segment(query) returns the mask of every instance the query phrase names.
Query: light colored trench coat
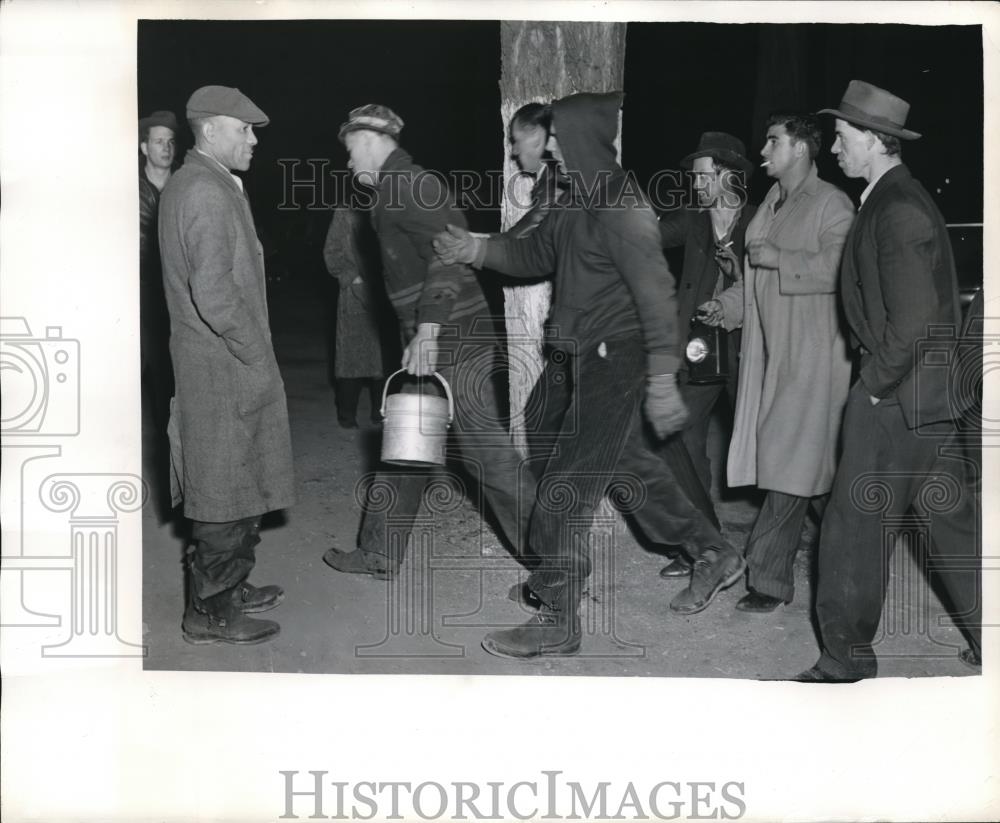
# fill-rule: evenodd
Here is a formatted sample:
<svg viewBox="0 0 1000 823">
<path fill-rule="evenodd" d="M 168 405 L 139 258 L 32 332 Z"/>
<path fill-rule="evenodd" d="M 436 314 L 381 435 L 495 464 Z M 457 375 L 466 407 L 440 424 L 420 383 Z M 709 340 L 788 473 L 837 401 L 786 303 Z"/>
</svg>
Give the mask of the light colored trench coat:
<svg viewBox="0 0 1000 823">
<path fill-rule="evenodd" d="M 747 229 L 746 243 L 763 236 L 779 248 L 779 269 L 754 269 L 746 259 L 745 278 L 720 295 L 727 330 L 743 325 L 743 340 L 734 428 L 727 464 L 728 485 L 732 487 L 748 485 L 804 497 L 827 493 L 832 487 L 842 415 L 849 388 L 851 368 L 838 309 L 838 264 L 855 211 L 848 197 L 836 187 L 818 178 L 815 167 L 777 213 L 773 209 L 781 190 L 774 184 Z"/>
<path fill-rule="evenodd" d="M 182 168 L 172 176 L 162 195 L 158 221 L 165 291 L 171 322 L 170 348 L 175 371 L 176 387 L 168 430 L 171 446 L 173 505 L 183 499 L 185 516 L 205 522 L 227 522 L 290 506 L 294 499 L 291 443 L 284 386 L 273 351 L 267 313 L 264 262 L 247 199 L 233 176 L 215 161 L 191 149 Z"/>
</svg>

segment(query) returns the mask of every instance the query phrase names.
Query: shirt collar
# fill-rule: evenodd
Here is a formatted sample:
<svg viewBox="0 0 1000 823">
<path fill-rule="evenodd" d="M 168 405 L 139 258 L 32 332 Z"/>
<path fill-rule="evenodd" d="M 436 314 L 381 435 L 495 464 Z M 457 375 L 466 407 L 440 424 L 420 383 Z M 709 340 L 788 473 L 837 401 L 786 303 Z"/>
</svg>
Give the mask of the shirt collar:
<svg viewBox="0 0 1000 823">
<path fill-rule="evenodd" d="M 880 179 L 887 173 L 901 164 L 895 164 L 885 169 L 877 176 L 872 179 L 860 196 L 860 204 L 863 205 L 873 189 Z"/>
</svg>

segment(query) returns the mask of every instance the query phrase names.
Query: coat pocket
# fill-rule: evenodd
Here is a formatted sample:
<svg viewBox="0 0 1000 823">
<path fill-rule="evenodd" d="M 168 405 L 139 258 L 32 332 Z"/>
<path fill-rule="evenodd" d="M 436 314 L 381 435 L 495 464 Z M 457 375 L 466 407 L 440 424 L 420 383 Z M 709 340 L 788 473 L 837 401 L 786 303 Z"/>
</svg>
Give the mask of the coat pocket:
<svg viewBox="0 0 1000 823">
<path fill-rule="evenodd" d="M 260 362 L 249 365 L 238 363 L 236 374 L 238 411 L 243 416 L 249 416 L 284 398 L 284 386 L 276 362 L 269 357 Z"/>
</svg>

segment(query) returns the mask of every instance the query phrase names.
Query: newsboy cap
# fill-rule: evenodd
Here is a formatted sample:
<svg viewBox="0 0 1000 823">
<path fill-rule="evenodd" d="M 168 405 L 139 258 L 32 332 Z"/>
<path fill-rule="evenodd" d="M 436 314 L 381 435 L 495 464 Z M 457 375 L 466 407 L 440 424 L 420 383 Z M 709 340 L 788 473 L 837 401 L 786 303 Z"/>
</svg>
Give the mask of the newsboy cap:
<svg viewBox="0 0 1000 823">
<path fill-rule="evenodd" d="M 388 107 L 378 104 L 367 104 L 351 110 L 348 116 L 348 120 L 340 126 L 338 137 L 342 143 L 349 132 L 360 130 L 368 130 L 386 134 L 397 139 L 404 125 L 404 121 Z"/>
<path fill-rule="evenodd" d="M 214 85 L 198 88 L 187 101 L 186 114 L 188 119 L 223 115 L 233 117 L 251 125 L 266 126 L 269 122 L 268 116 L 249 99 L 236 88 Z"/>
<path fill-rule="evenodd" d="M 158 110 L 146 117 L 140 119 L 138 125 L 140 138 L 144 138 L 150 128 L 160 126 L 165 127 L 176 133 L 178 130 L 178 124 L 177 119 L 173 112 L 164 110 Z"/>
<path fill-rule="evenodd" d="M 819 114 L 830 114 L 863 129 L 874 130 L 907 140 L 913 140 L 921 137 L 920 133 L 904 128 L 910 107 L 909 103 L 887 91 L 864 81 L 851 80 L 838 108 L 826 108 L 820 110 Z"/>
</svg>

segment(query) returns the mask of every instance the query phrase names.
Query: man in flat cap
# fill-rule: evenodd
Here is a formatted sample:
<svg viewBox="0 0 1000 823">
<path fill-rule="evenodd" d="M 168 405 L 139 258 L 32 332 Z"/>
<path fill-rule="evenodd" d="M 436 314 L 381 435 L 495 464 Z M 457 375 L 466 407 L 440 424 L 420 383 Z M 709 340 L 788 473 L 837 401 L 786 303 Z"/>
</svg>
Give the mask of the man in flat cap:
<svg viewBox="0 0 1000 823">
<path fill-rule="evenodd" d="M 246 616 L 276 607 L 284 595 L 279 586 L 254 587 L 247 579 L 254 565 L 262 514 L 293 504 L 292 456 L 284 386 L 275 358 L 268 324 L 263 257 L 242 180 L 231 171 L 248 171 L 257 140 L 253 128 L 268 124 L 268 117 L 238 89 L 208 85 L 192 93 L 186 112 L 196 142 L 162 194 L 159 228 L 166 294 L 171 321 L 170 347 L 177 379 L 169 429 L 172 457 L 173 503 L 184 502 L 184 514 L 193 521 L 188 557 L 189 596 L 182 626 L 185 639 L 192 643 L 258 643 L 278 633 L 278 623 Z"/>
<path fill-rule="evenodd" d="M 169 322 L 163 290 L 157 224 L 160 194 L 171 175 L 176 149 L 177 120 L 173 112 L 161 110 L 139 120 L 139 142 L 140 156 L 139 175 L 140 229 L 140 343 L 142 384 L 152 408 L 152 417 L 159 437 L 165 433 L 170 398 L 173 392 L 173 380 L 168 346 Z"/>
<path fill-rule="evenodd" d="M 838 108 L 821 110 L 836 117 L 836 138 L 832 150 L 846 176 L 867 180 L 858 215 L 846 241 L 840 284 L 842 302 L 853 345 L 860 357 L 858 377 L 850 391 L 843 424 L 843 451 L 823 525 L 819 551 L 817 613 L 822 652 L 816 665 L 796 678 L 805 681 L 848 681 L 877 676 L 877 659 L 873 647 L 882 612 L 892 545 L 887 523 L 905 517 L 911 507 L 929 528 L 928 554 L 950 600 L 954 619 L 971 643 L 958 657 L 971 666 L 981 665 L 980 540 L 975 502 L 968 488 L 960 449 L 953 446 L 960 405 L 951 394 L 949 367 L 961 319 L 955 267 L 944 219 L 930 196 L 901 161 L 901 143 L 921 136 L 904 126 L 910 106 L 900 98 L 867 82 L 851 81 Z"/>
<path fill-rule="evenodd" d="M 449 223 L 466 226 L 465 218 L 439 176 L 424 171 L 398 143 L 404 121 L 387 106 L 371 104 L 353 109 L 338 133 L 350 156 L 349 166 L 359 183 L 374 188 L 372 219 L 381 246 L 386 292 L 396 312 L 405 346 L 401 367 L 416 378 L 425 378 L 437 371 L 449 384 L 454 397 L 453 433 L 466 469 L 475 479 L 504 536 L 518 553 L 524 552 L 535 483 L 529 471 L 521 471 L 521 461 L 503 424 L 492 376 L 497 338 L 496 320 L 488 314 L 486 298 L 473 271 L 464 264 L 446 265 L 436 258 L 431 242 Z M 423 469 L 404 469 L 376 474 L 363 517 L 357 552 L 330 548 L 322 559 L 339 572 L 367 574 L 380 578 L 394 578 L 403 559 L 406 542 L 431 475 Z M 390 508 L 377 502 L 388 495 L 395 502 Z M 418 380 L 418 387 L 434 381 Z"/>
</svg>

